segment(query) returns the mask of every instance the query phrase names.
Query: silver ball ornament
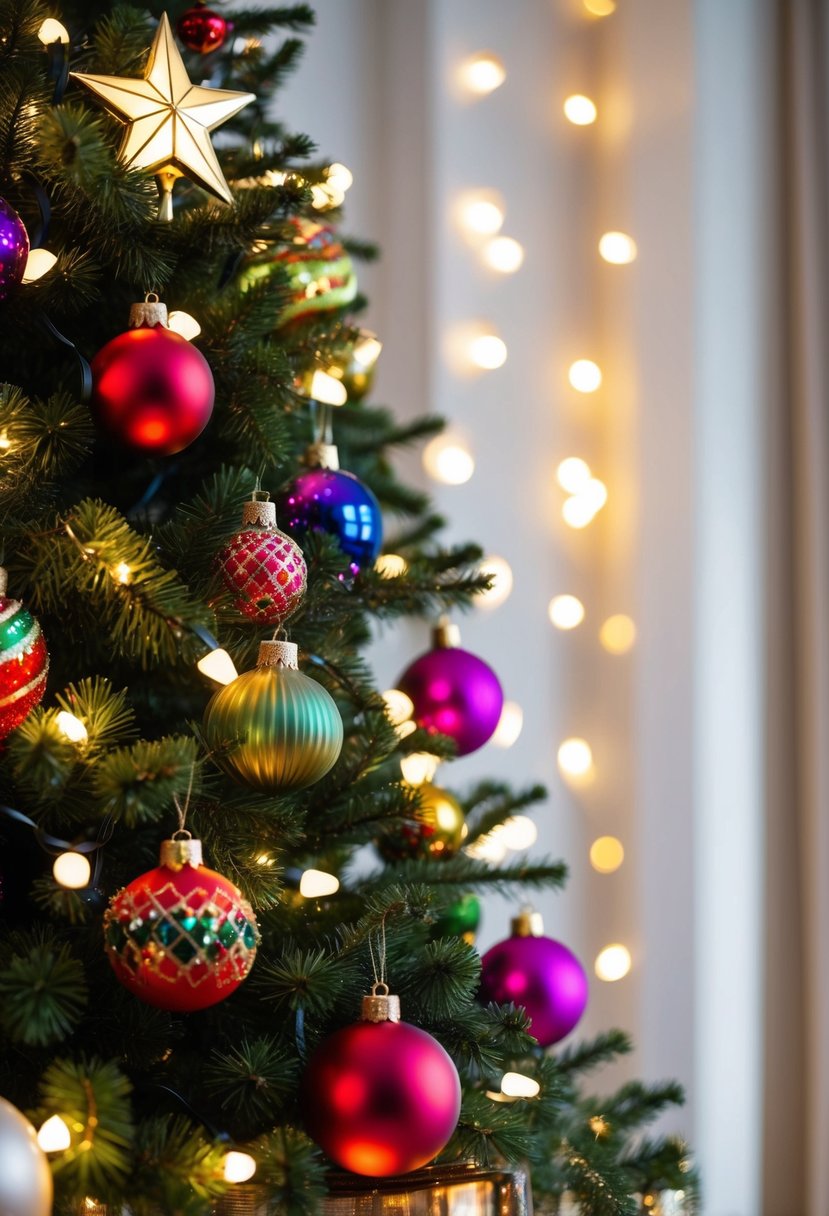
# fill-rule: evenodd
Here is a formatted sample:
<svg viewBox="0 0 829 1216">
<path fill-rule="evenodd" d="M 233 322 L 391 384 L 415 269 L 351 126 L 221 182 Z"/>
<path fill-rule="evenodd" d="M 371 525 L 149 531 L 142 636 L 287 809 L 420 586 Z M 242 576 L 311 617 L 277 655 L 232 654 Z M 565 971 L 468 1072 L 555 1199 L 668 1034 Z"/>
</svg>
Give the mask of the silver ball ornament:
<svg viewBox="0 0 829 1216">
<path fill-rule="evenodd" d="M 0 1097 L 0 1213 L 4 1216 L 51 1216 L 53 1200 L 53 1184 L 51 1171 L 45 1154 L 38 1144 L 35 1129 L 16 1107 L 6 1100 Z"/>
</svg>

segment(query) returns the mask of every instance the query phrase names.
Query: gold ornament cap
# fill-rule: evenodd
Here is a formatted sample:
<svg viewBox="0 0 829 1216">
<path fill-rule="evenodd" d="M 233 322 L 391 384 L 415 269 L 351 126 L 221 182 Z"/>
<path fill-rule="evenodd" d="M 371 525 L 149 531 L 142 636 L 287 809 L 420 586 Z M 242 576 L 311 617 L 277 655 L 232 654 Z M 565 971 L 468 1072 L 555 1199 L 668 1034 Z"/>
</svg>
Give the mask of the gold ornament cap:
<svg viewBox="0 0 829 1216">
<path fill-rule="evenodd" d="M 317 442 L 309 445 L 305 455 L 305 461 L 308 466 L 327 469 L 338 470 L 340 466 L 337 446 L 331 443 Z"/>
<path fill-rule="evenodd" d="M 298 670 L 298 648 L 297 644 L 285 641 L 275 640 L 268 640 L 260 643 L 259 652 L 257 662 L 257 668 L 278 668 Z"/>
<path fill-rule="evenodd" d="M 544 928 L 542 915 L 531 907 L 527 906 L 521 909 L 517 916 L 511 919 L 511 935 L 519 937 L 538 937 L 543 935 Z"/>
<path fill-rule="evenodd" d="M 131 305 L 129 317 L 129 328 L 162 326 L 168 329 L 168 310 L 166 304 L 162 303 L 157 294 L 153 292 L 147 294 L 144 301 L 138 302 Z"/>
<path fill-rule="evenodd" d="M 186 835 L 180 838 L 172 838 L 162 842 L 160 848 L 160 865 L 177 872 L 181 870 L 188 865 L 195 867 L 202 865 L 203 861 L 201 841 Z"/>
<path fill-rule="evenodd" d="M 460 646 L 461 638 L 460 627 L 445 615 L 440 617 L 432 632 L 432 643 L 434 648 L 452 648 Z"/>
<path fill-rule="evenodd" d="M 399 1022 L 401 1018 L 400 997 L 390 993 L 388 985 L 383 982 L 376 982 L 372 985 L 371 994 L 363 995 L 361 1010 L 361 1020 L 374 1023 L 391 1022 Z"/>
<path fill-rule="evenodd" d="M 269 500 L 269 495 L 265 492 L 255 491 L 251 499 L 243 504 L 242 515 L 242 526 L 254 525 L 272 530 L 276 529 L 276 505 Z"/>
</svg>

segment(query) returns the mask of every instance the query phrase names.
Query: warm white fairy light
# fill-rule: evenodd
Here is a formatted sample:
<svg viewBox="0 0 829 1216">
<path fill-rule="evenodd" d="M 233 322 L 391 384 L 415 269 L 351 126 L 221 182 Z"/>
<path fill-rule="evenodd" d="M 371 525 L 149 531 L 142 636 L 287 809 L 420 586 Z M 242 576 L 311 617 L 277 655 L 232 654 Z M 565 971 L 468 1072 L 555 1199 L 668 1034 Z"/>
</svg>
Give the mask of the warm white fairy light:
<svg viewBox="0 0 829 1216">
<path fill-rule="evenodd" d="M 338 186 L 327 181 L 325 184 L 315 183 L 311 186 L 312 206 L 317 210 L 326 210 L 340 206 L 345 200 L 345 191 Z"/>
<path fill-rule="evenodd" d="M 56 881 L 62 886 L 69 889 L 81 889 L 88 886 L 91 876 L 91 867 L 87 858 L 82 854 L 72 851 L 67 851 L 59 855 L 55 860 L 53 866 L 53 875 Z"/>
<path fill-rule="evenodd" d="M 395 732 L 398 738 L 402 740 L 414 733 L 417 728 L 417 724 L 412 720 L 407 720 L 397 724 L 395 727 Z"/>
<path fill-rule="evenodd" d="M 598 872 L 604 874 L 611 874 L 620 868 L 624 861 L 624 848 L 621 841 L 614 836 L 606 835 L 595 839 L 590 847 L 589 856 L 592 867 Z"/>
<path fill-rule="evenodd" d="M 506 343 L 495 333 L 480 333 L 471 338 L 468 345 L 468 354 L 471 364 L 482 370 L 494 370 L 501 367 L 506 361 L 508 353 Z"/>
<path fill-rule="evenodd" d="M 225 685 L 230 683 L 237 678 L 238 674 L 233 661 L 227 651 L 222 648 L 218 648 L 211 651 L 196 662 L 198 669 L 209 678 L 217 683 Z"/>
<path fill-rule="evenodd" d="M 314 869 L 308 869 L 301 875 L 299 890 L 301 895 L 306 898 L 317 898 L 333 894 L 339 889 L 340 884 L 338 878 L 332 874 Z"/>
<path fill-rule="evenodd" d="M 602 382 L 602 376 L 601 369 L 594 361 L 586 359 L 578 359 L 571 364 L 568 371 L 568 378 L 571 385 L 574 389 L 582 393 L 587 394 L 594 392 L 599 388 Z"/>
<path fill-rule="evenodd" d="M 461 439 L 449 435 L 439 435 L 430 441 L 423 450 L 422 460 L 427 473 L 435 480 L 444 484 L 457 485 L 463 484 L 471 478 L 474 472 L 475 464 L 474 458 Z"/>
<path fill-rule="evenodd" d="M 494 236 L 502 227 L 505 217 L 505 208 L 502 198 L 497 192 L 490 190 L 465 191 L 460 197 L 457 206 L 457 214 L 461 227 L 470 235 L 475 237 Z"/>
<path fill-rule="evenodd" d="M 311 383 L 310 394 L 311 398 L 321 403 L 339 407 L 347 402 L 347 390 L 342 382 L 329 374 L 320 370 L 316 370 L 313 375 Z"/>
<path fill-rule="evenodd" d="M 61 710 L 56 717 L 56 724 L 59 730 L 69 741 L 77 743 L 87 742 L 88 736 L 87 728 L 81 720 L 69 711 Z"/>
<path fill-rule="evenodd" d="M 590 125 L 597 120 L 597 106 L 587 95 L 575 94 L 566 98 L 563 107 L 565 116 L 573 125 L 582 126 Z"/>
<path fill-rule="evenodd" d="M 566 500 L 562 506 L 562 515 L 565 521 L 570 527 L 579 529 L 587 526 L 606 503 L 608 495 L 607 488 L 603 482 L 596 478 L 591 478 L 583 489 Z"/>
<path fill-rule="evenodd" d="M 462 84 L 469 92 L 481 96 L 489 94 L 500 86 L 506 78 L 506 70 L 501 59 L 492 52 L 478 52 L 465 59 L 460 67 L 459 74 Z"/>
<path fill-rule="evenodd" d="M 12 446 L 12 442 L 8 435 L 7 431 L 3 430 L 0 434 L 0 455 L 4 455 L 9 451 Z"/>
<path fill-rule="evenodd" d="M 493 609 L 504 603 L 511 593 L 513 586 L 513 576 L 511 567 L 505 559 L 498 556 L 493 555 L 485 558 L 479 566 L 479 573 L 490 577 L 492 581 L 490 588 L 476 597 L 476 604 L 488 609 Z"/>
<path fill-rule="evenodd" d="M 507 850 L 505 844 L 499 839 L 494 831 L 479 838 L 466 848 L 466 854 L 474 859 L 497 864 L 504 860 Z"/>
<path fill-rule="evenodd" d="M 254 1176 L 257 1167 L 255 1159 L 249 1154 L 234 1150 L 225 1154 L 223 1162 L 223 1170 L 224 1180 L 229 1183 L 243 1183 Z"/>
<path fill-rule="evenodd" d="M 400 762 L 401 772 L 404 779 L 409 785 L 419 785 L 431 781 L 435 774 L 440 763 L 440 758 L 425 752 L 420 753 L 412 753 L 402 758 Z"/>
<path fill-rule="evenodd" d="M 502 844 L 510 851 L 521 851 L 529 848 L 536 842 L 538 835 L 537 825 L 530 817 L 523 815 L 515 815 L 507 819 L 496 829 L 498 842 Z"/>
<path fill-rule="evenodd" d="M 523 711 L 520 705 L 514 701 L 505 701 L 497 727 L 490 740 L 493 745 L 505 749 L 512 747 L 519 737 L 523 726 Z"/>
<path fill-rule="evenodd" d="M 552 598 L 548 607 L 548 613 L 550 621 L 556 628 L 565 631 L 575 628 L 585 619 L 585 606 L 578 597 L 568 594 L 561 594 Z"/>
<path fill-rule="evenodd" d="M 37 1140 L 41 1149 L 47 1153 L 62 1151 L 70 1147 L 71 1139 L 69 1128 L 63 1119 L 58 1115 L 53 1115 L 43 1123 L 37 1134 Z"/>
<path fill-rule="evenodd" d="M 625 614 L 615 614 L 604 621 L 600 629 L 599 638 L 602 647 L 609 653 L 615 655 L 622 655 L 628 653 L 635 644 L 637 632 L 635 624 L 631 617 Z"/>
<path fill-rule="evenodd" d="M 592 751 L 588 742 L 582 738 L 572 737 L 563 741 L 558 749 L 557 756 L 559 769 L 565 776 L 577 778 L 586 776 L 590 772 L 593 762 Z"/>
<path fill-rule="evenodd" d="M 376 572 L 385 578 L 395 578 L 405 574 L 408 569 L 408 563 L 405 558 L 397 554 L 380 554 L 376 560 L 374 566 Z"/>
<path fill-rule="evenodd" d="M 53 268 L 57 261 L 56 255 L 47 249 L 39 248 L 30 250 L 22 278 L 23 283 L 31 283 L 41 278 Z"/>
<path fill-rule="evenodd" d="M 168 328 L 191 342 L 201 333 L 201 327 L 198 321 L 190 314 L 182 310 L 174 310 L 168 314 Z"/>
<path fill-rule="evenodd" d="M 503 274 L 512 274 L 519 270 L 524 260 L 524 248 L 516 239 L 506 236 L 496 236 L 489 240 L 480 252 L 483 262 L 492 269 Z"/>
<path fill-rule="evenodd" d="M 65 44 L 69 44 L 69 36 L 68 32 L 64 26 L 59 20 L 50 17 L 45 19 L 42 23 L 38 31 L 38 38 L 46 46 L 58 42 Z"/>
<path fill-rule="evenodd" d="M 594 969 L 598 978 L 607 982 L 614 982 L 623 978 L 629 973 L 632 963 L 630 952 L 623 944 L 613 943 L 602 949 L 595 960 Z"/>
<path fill-rule="evenodd" d="M 335 162 L 327 169 L 326 180 L 327 184 L 345 192 L 350 188 L 353 183 L 353 174 L 345 165 L 339 162 Z"/>
<path fill-rule="evenodd" d="M 511 1098 L 520 1099 L 518 1098 L 531 1099 L 537 1097 L 540 1092 L 540 1086 L 538 1082 L 526 1075 L 514 1072 L 506 1072 L 502 1078 L 501 1085 L 501 1092 Z"/>
<path fill-rule="evenodd" d="M 569 457 L 560 462 L 556 473 L 558 484 L 570 494 L 578 494 L 584 489 L 591 479 L 591 471 L 588 465 L 583 459 L 576 457 Z"/>
<path fill-rule="evenodd" d="M 600 18 L 606 17 L 611 15 L 615 12 L 617 0 L 583 0 L 583 5 L 586 11 L 592 16 Z"/>
<path fill-rule="evenodd" d="M 122 561 L 116 565 L 113 572 L 113 576 L 116 582 L 122 585 L 129 585 L 132 573 L 131 568 L 127 563 Z"/>
<path fill-rule="evenodd" d="M 600 239 L 598 247 L 600 255 L 609 264 L 623 265 L 631 263 L 637 258 L 637 246 L 635 240 L 627 234 L 617 231 L 611 231 L 603 234 Z"/>
<path fill-rule="evenodd" d="M 262 853 L 257 855 L 254 862 L 259 866 L 265 868 L 270 868 L 274 866 L 275 860 L 269 853 Z"/>
<path fill-rule="evenodd" d="M 379 357 L 383 345 L 376 335 L 367 330 L 363 330 L 353 348 L 352 357 L 362 368 L 367 369 L 373 367 Z"/>
<path fill-rule="evenodd" d="M 400 689 L 392 688 L 382 694 L 388 716 L 393 725 L 397 726 L 411 719 L 414 709 L 414 704 L 410 697 Z"/>
</svg>

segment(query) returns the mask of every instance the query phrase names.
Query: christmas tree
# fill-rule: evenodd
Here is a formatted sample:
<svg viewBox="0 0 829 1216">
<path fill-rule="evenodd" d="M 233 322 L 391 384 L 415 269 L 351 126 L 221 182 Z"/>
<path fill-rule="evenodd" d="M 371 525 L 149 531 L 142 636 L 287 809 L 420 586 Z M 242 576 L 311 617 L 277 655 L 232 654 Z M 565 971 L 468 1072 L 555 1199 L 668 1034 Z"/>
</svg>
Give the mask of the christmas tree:
<svg viewBox="0 0 829 1216">
<path fill-rule="evenodd" d="M 517 935 L 481 962 L 471 940 L 478 897 L 561 885 L 566 867 L 545 858 L 490 865 L 470 847 L 545 794 L 492 781 L 454 790 L 451 761 L 490 738 L 502 707 L 496 674 L 441 622 L 432 649 L 408 667 L 396 698 L 381 697 L 364 656 L 373 620 L 457 613 L 488 587 L 477 545 L 446 546 L 428 499 L 395 476 L 394 452 L 441 431 L 432 416 L 404 426 L 370 397 L 378 341 L 361 327 L 356 265 L 375 250 L 343 235 L 337 178 L 308 137 L 284 129 L 275 96 L 314 22 L 308 7 L 204 7 L 0 0 L 0 447 L 4 569 L 0 623 L 1 809 L 0 1092 L 38 1127 L 50 1124 L 56 1212 L 207 1213 L 252 1172 L 259 1212 L 315 1213 L 340 1167 L 370 1181 L 440 1161 L 528 1166 L 539 1207 L 605 1215 L 651 1210 L 658 1191 L 681 1187 L 693 1211 L 694 1177 L 682 1142 L 644 1135 L 644 1127 L 682 1094 L 676 1085 L 629 1084 L 610 1097 L 584 1092 L 583 1076 L 630 1046 L 622 1032 L 548 1051 L 576 1025 L 584 1004 L 584 975 L 574 957 L 520 916 Z M 404 760 L 426 754 L 446 763 L 419 785 Z M 365 1092 L 380 1088 L 381 1118 L 363 1110 Z M 0 1135 L 11 1143 L 15 1112 L 4 1106 Z M 356 852 L 373 844 L 375 865 L 354 866 Z M 531 986 L 512 1004 L 511 971 Z"/>
</svg>

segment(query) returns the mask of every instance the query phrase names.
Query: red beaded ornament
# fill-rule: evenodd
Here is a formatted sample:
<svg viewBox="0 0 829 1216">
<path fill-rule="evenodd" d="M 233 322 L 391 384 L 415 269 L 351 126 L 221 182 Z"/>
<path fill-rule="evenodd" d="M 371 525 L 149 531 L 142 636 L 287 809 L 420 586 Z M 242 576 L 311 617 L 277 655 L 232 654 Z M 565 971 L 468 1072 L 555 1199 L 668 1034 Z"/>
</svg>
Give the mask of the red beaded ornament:
<svg viewBox="0 0 829 1216">
<path fill-rule="evenodd" d="M 306 589 L 307 569 L 302 552 L 296 542 L 276 527 L 276 505 L 256 492 L 251 500 L 243 505 L 242 528 L 216 558 L 223 581 L 234 596 L 235 607 L 258 624 L 281 624 L 297 610 Z"/>
<path fill-rule="evenodd" d="M 4 738 L 24 721 L 29 713 L 41 700 L 45 692 L 49 661 L 46 645 L 39 624 L 21 602 L 6 597 L 7 572 L 0 566 L 0 739 Z"/>
<path fill-rule="evenodd" d="M 162 841 L 159 867 L 138 877 L 114 896 L 104 916 L 105 948 L 118 980 L 132 993 L 150 1005 L 177 1012 L 194 1012 L 211 1006 L 231 995 L 247 976 L 253 964 L 259 937 L 253 910 L 232 882 L 201 864 L 201 841 L 187 838 Z"/>
</svg>

